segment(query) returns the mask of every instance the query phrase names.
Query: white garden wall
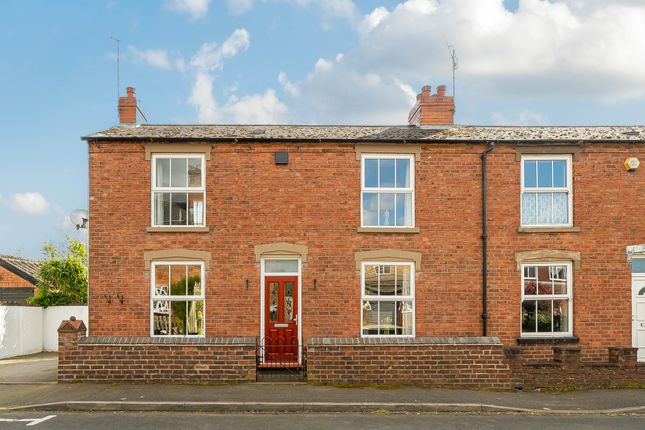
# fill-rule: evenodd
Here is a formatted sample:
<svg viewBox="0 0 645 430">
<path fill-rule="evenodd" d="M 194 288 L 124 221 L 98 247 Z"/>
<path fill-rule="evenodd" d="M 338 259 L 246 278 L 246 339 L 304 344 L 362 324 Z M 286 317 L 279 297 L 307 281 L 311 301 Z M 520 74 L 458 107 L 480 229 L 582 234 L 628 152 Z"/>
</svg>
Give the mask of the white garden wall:
<svg viewBox="0 0 645 430">
<path fill-rule="evenodd" d="M 45 351 L 58 351 L 58 334 L 57 330 L 63 320 L 69 319 L 71 316 L 75 316 L 77 320 L 83 320 L 86 326 L 88 325 L 88 306 L 54 306 L 43 309 L 42 330 L 43 335 L 42 350 Z"/>
<path fill-rule="evenodd" d="M 43 351 L 58 351 L 58 335 L 57 330 L 62 320 L 67 319 L 72 315 L 83 320 L 87 325 L 87 306 L 63 306 L 49 307 L 45 309 L 37 306 L 0 306 L 0 359 L 5 358 L 36 353 Z"/>
</svg>

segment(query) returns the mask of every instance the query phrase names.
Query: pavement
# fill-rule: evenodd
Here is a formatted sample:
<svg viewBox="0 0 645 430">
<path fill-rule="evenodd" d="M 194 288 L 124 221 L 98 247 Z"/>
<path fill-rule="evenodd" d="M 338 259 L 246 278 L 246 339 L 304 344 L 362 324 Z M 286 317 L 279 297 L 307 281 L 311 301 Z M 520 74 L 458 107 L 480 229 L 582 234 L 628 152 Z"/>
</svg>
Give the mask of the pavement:
<svg viewBox="0 0 645 430">
<path fill-rule="evenodd" d="M 57 380 L 57 360 L 58 356 L 57 352 L 43 352 L 35 354 L 0 360 L 0 383 L 5 384 L 15 383 L 18 384 L 40 384 L 49 383 L 54 384 Z"/>
<path fill-rule="evenodd" d="M 560 392 L 467 390 L 414 387 L 393 388 L 316 386 L 304 383 L 247 383 L 231 385 L 168 385 L 154 384 L 144 385 L 76 383 L 72 384 L 55 384 L 56 359 L 51 360 L 51 354 L 10 360 L 0 360 L 0 411 L 45 410 L 68 411 L 181 411 L 236 412 L 368 412 L 391 411 L 420 412 L 481 412 L 547 414 L 634 414 L 645 415 L 645 389 L 621 389 Z"/>
</svg>

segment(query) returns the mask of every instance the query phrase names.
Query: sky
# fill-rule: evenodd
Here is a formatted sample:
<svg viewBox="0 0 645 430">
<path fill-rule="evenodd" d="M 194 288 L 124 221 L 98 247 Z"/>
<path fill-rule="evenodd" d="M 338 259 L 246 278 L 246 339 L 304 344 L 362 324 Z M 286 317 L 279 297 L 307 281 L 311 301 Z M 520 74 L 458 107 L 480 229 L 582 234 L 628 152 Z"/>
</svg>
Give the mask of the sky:
<svg viewBox="0 0 645 430">
<path fill-rule="evenodd" d="M 403 124 L 421 86 L 448 84 L 448 94 L 453 93 L 449 44 L 457 54 L 455 121 L 459 124 L 494 125 L 624 125 L 645 124 L 645 0 L 158 0 L 55 1 L 1 0 L 0 5 L 0 93 L 5 100 L 0 105 L 0 253 L 39 258 L 43 242 L 61 245 L 67 236 L 84 239 L 68 219 L 71 210 L 88 206 L 87 146 L 79 137 L 117 124 L 117 95 L 132 85 L 149 123 L 290 123 L 313 124 Z M 120 87 L 117 91 L 117 44 L 112 38 L 119 39 Z"/>
</svg>

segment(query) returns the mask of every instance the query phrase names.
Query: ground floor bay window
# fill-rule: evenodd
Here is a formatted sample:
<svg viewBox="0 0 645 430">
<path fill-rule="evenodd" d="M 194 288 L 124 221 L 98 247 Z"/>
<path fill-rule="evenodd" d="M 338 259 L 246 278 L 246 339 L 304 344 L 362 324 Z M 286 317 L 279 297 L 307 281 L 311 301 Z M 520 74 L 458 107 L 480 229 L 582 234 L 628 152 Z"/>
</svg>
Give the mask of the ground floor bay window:
<svg viewBox="0 0 645 430">
<path fill-rule="evenodd" d="M 152 286 L 151 297 L 151 332 L 153 336 L 204 336 L 204 289 L 203 285 L 204 273 L 204 266 L 202 262 L 172 262 L 151 262 L 151 282 Z"/>
<path fill-rule="evenodd" d="M 555 337 L 572 335 L 572 272 L 570 263 L 522 264 L 522 293 L 521 316 L 521 337 Z"/>
<path fill-rule="evenodd" d="M 363 337 L 376 336 L 414 336 L 414 263 L 364 262 L 361 265 L 361 305 L 362 309 L 361 328 L 361 333 Z"/>
</svg>

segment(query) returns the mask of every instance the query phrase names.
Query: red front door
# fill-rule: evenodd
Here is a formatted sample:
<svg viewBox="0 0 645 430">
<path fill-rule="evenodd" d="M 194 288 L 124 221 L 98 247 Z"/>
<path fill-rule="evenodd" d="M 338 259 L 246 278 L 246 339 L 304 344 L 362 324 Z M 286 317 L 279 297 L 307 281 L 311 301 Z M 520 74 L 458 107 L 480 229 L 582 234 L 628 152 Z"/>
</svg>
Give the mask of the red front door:
<svg viewBox="0 0 645 430">
<path fill-rule="evenodd" d="M 273 366 L 285 367 L 298 365 L 298 314 L 299 310 L 298 297 L 298 276 L 265 276 L 265 315 L 264 354 L 263 364 Z"/>
</svg>

